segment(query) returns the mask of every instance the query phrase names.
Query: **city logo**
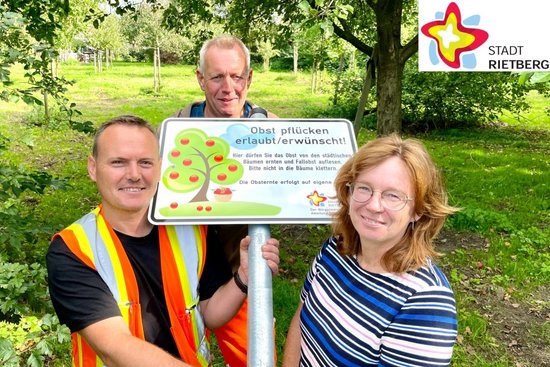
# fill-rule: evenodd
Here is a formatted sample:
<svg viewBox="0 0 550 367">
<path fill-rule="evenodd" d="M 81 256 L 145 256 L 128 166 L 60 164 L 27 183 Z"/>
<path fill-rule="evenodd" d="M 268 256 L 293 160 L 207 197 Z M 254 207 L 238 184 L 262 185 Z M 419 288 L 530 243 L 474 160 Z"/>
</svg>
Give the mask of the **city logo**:
<svg viewBox="0 0 550 367">
<path fill-rule="evenodd" d="M 460 9 L 456 3 L 451 2 L 448 6 L 445 12 L 436 12 L 435 17 L 436 20 L 425 23 L 421 28 L 421 33 L 432 39 L 428 49 L 430 61 L 434 65 L 438 65 L 441 61 L 451 68 L 456 69 L 464 68 L 469 69 L 474 69 L 477 65 L 477 60 L 474 51 L 486 42 L 489 36 L 487 31 L 475 27 L 479 25 L 480 19 L 480 15 L 472 15 L 463 20 Z"/>
<path fill-rule="evenodd" d="M 319 194 L 317 190 L 315 190 L 312 194 L 308 195 L 307 198 L 310 202 L 310 206 L 311 205 L 319 207 L 321 205 L 323 205 L 321 203 L 325 202 L 328 198 L 322 194 Z"/>
</svg>

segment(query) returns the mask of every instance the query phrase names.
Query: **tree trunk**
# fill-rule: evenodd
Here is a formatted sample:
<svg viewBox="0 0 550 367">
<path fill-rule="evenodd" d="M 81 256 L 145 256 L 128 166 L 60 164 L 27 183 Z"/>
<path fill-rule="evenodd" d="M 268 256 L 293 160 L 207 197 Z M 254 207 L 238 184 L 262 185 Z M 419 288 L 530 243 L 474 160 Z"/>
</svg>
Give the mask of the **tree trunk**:
<svg viewBox="0 0 550 367">
<path fill-rule="evenodd" d="M 297 45 L 295 41 L 293 44 L 293 66 L 294 76 L 297 76 L 298 72 L 298 54 L 299 50 Z"/>
<path fill-rule="evenodd" d="M 153 63 L 153 91 L 156 93 L 158 90 L 157 70 L 157 48 L 154 48 Z"/>
<path fill-rule="evenodd" d="M 316 71 L 316 60 L 314 59 L 312 63 L 312 70 L 311 89 L 311 93 L 314 94 L 315 94 L 317 72 Z"/>
<path fill-rule="evenodd" d="M 103 52 L 102 50 L 98 50 L 98 55 L 97 59 L 98 67 L 98 71 L 100 74 L 103 70 Z"/>
<path fill-rule="evenodd" d="M 154 49 L 153 61 L 154 63 L 154 92 L 157 93 L 160 91 L 161 80 L 160 65 L 161 64 L 160 59 L 160 48 L 156 47 Z"/>
<path fill-rule="evenodd" d="M 58 75 L 58 60 L 59 59 L 55 58 L 51 60 L 51 70 L 52 70 L 51 74 L 53 79 L 56 79 Z"/>
<path fill-rule="evenodd" d="M 355 71 L 356 67 L 357 67 L 356 62 L 355 54 L 355 50 L 354 50 L 350 52 L 349 63 L 348 69 L 351 71 Z"/>
<path fill-rule="evenodd" d="M 49 122 L 50 118 L 49 108 L 48 97 L 48 93 L 49 92 L 45 91 L 43 93 L 43 101 L 45 117 L 45 120 Z"/>
<path fill-rule="evenodd" d="M 367 103 L 369 94 L 373 84 L 375 81 L 375 61 L 377 57 L 378 48 L 379 47 L 375 46 L 372 54 L 367 62 L 366 69 L 365 80 L 362 89 L 361 95 L 353 125 L 356 137 L 359 132 L 364 114 L 365 107 Z"/>
<path fill-rule="evenodd" d="M 336 77 L 334 94 L 333 99 L 333 105 L 337 105 L 338 101 L 338 96 L 340 92 L 342 80 L 342 76 L 345 63 L 344 56 L 346 56 L 342 53 L 339 58 L 339 64 Z"/>
<path fill-rule="evenodd" d="M 377 28 L 379 52 L 376 60 L 377 80 L 377 132 L 379 136 L 385 135 L 395 132 L 401 132 L 402 123 L 401 118 L 401 93 L 403 66 L 400 53 L 401 52 L 400 35 L 402 8 L 402 1 L 387 0 L 389 1 L 379 1 L 375 10 L 377 21 Z"/>
<path fill-rule="evenodd" d="M 161 48 L 157 47 L 157 74 L 158 86 L 160 90 L 161 84 L 161 64 L 160 49 Z"/>
</svg>

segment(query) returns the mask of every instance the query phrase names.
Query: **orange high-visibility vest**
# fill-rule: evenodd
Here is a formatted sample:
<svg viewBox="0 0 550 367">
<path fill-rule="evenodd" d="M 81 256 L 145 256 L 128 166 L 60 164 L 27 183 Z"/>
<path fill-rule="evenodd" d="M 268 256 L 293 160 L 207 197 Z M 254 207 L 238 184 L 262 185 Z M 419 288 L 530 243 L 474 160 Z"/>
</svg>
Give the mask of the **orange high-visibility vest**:
<svg viewBox="0 0 550 367">
<path fill-rule="evenodd" d="M 248 299 L 245 300 L 238 312 L 231 320 L 221 327 L 213 330 L 220 350 L 227 366 L 232 367 L 247 367 L 248 333 Z"/>
<path fill-rule="evenodd" d="M 210 358 L 208 340 L 199 307 L 198 283 L 205 263 L 206 247 L 206 226 L 158 226 L 159 234 L 161 268 L 165 297 L 170 319 L 172 334 L 182 360 L 195 366 L 207 366 Z M 108 286 L 117 302 L 123 318 L 129 328 L 132 335 L 144 339 L 138 288 L 134 273 L 125 251 L 113 229 L 106 221 L 100 206 L 56 235 L 60 235 L 71 251 L 88 266 L 96 270 Z M 103 367 L 103 363 L 92 349 L 78 333 L 72 333 L 73 349 L 73 367 Z"/>
</svg>

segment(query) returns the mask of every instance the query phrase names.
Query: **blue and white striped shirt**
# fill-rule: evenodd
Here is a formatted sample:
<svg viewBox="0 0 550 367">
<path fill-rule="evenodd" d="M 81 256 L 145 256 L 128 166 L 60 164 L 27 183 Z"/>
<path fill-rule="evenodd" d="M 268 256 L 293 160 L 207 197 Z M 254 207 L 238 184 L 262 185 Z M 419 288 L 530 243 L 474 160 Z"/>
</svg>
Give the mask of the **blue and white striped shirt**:
<svg viewBox="0 0 550 367">
<path fill-rule="evenodd" d="M 457 333 L 457 325 L 455 299 L 448 281 L 439 268 L 429 260 L 427 265 L 412 273 L 373 273 L 363 270 L 354 257 L 343 257 L 337 253 L 335 239 L 331 238 L 325 244 L 313 263 L 304 283 L 301 295 L 303 306 L 300 316 L 300 325 L 302 334 L 300 366 L 383 366 L 387 367 L 438 366 L 449 366 Z"/>
</svg>

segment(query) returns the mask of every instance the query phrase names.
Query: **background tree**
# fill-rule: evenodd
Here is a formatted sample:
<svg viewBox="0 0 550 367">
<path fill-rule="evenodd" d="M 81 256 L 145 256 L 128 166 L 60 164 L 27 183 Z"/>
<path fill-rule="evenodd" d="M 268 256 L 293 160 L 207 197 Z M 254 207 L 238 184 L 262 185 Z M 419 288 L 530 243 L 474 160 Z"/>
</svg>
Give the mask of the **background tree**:
<svg viewBox="0 0 550 367">
<path fill-rule="evenodd" d="M 142 51 L 153 63 L 153 91 L 159 92 L 161 85 L 161 62 L 169 62 L 174 63 L 182 60 L 184 52 L 193 47 L 187 38 L 163 27 L 162 22 L 162 10 L 148 4 L 141 4 L 134 13 L 125 14 L 122 20 L 122 31 L 132 47 L 131 51 L 138 54 Z"/>
<path fill-rule="evenodd" d="M 409 108 L 402 103 L 403 94 L 404 70 L 408 60 L 417 53 L 418 45 L 417 20 L 417 2 L 412 0 L 307 0 L 288 2 L 249 0 L 235 0 L 228 3 L 220 0 L 172 0 L 164 12 L 164 24 L 187 35 L 196 23 L 222 24 L 225 30 L 242 38 L 245 43 L 253 46 L 252 54 L 258 54 L 254 41 L 270 34 L 277 50 L 284 50 L 291 46 L 288 41 L 293 39 L 296 34 L 296 24 L 300 25 L 301 29 L 307 29 L 306 35 L 313 33 L 321 34 L 328 39 L 334 35 L 347 42 L 362 54 L 358 59 L 366 63 L 362 88 L 346 88 L 338 90 L 349 95 L 343 100 L 352 101 L 349 97 L 353 91 L 361 91 L 360 97 L 355 94 L 353 103 L 356 107 L 355 122 L 356 132 L 362 124 L 372 86 L 376 85 L 375 94 L 376 104 L 368 111 L 375 114 L 376 128 L 379 136 L 403 129 L 403 108 Z M 313 51 L 312 65 L 312 90 L 314 91 L 318 82 L 317 71 L 327 59 L 326 55 L 316 58 Z M 496 99 L 502 97 L 506 88 L 491 88 L 487 91 Z M 489 108 L 480 110 L 487 112 L 483 116 L 485 120 L 494 116 Z M 305 39 L 300 50 L 305 51 L 304 45 L 310 45 Z M 475 93 L 466 92 L 461 94 L 472 97 Z M 210 36 L 212 32 L 205 31 L 201 36 Z M 489 78 L 475 77 L 489 83 Z M 349 78 L 357 79 L 357 75 L 350 73 Z M 423 78 L 408 78 L 409 82 Z M 299 48 L 294 46 L 294 56 Z M 469 85 L 465 84 L 462 88 L 468 89 Z M 525 95 L 528 88 L 520 92 Z M 286 41 L 286 47 L 279 46 Z M 196 47 L 202 42 L 195 42 Z M 339 83 L 340 87 L 347 83 Z"/>
<path fill-rule="evenodd" d="M 72 120 L 81 113 L 74 108 L 75 104 L 69 102 L 65 95 L 67 87 L 73 83 L 65 79 L 56 77 L 51 68 L 53 60 L 57 59 L 58 53 L 54 46 L 56 35 L 59 31 L 60 25 L 69 13 L 69 2 L 65 0 L 32 0 L 23 2 L 15 0 L 0 0 L 0 29 L 2 33 L 0 40 L 0 79 L 2 86 L 0 93 L 0 99 L 6 101 L 14 101 L 21 100 L 29 105 L 44 106 L 46 119 L 50 117 L 47 96 L 51 96 L 57 103 L 59 109 L 74 129 L 84 131 L 90 131 L 90 124 L 86 122 L 82 123 Z M 24 75 L 29 86 L 24 88 L 19 84 L 15 86 L 10 77 L 10 67 L 17 64 L 21 65 L 25 71 Z M 43 96 L 44 100 L 40 100 L 37 95 Z"/>
<path fill-rule="evenodd" d="M 120 21 L 116 15 L 110 15 L 104 19 L 98 27 L 88 24 L 88 27 L 85 33 L 88 45 L 95 49 L 94 56 L 94 64 L 97 72 L 101 72 L 103 68 L 103 61 L 105 61 L 105 66 L 109 67 L 113 58 L 115 53 L 122 52 L 125 48 L 126 42 L 121 31 Z"/>
<path fill-rule="evenodd" d="M 78 43 L 77 38 L 86 32 L 91 22 L 88 18 L 91 9 L 95 9 L 99 11 L 97 0 L 80 0 L 70 2 L 70 8 L 68 16 L 63 19 L 59 29 L 56 33 L 55 45 L 59 52 L 62 59 L 63 59 L 63 54 L 75 51 Z"/>
<path fill-rule="evenodd" d="M 264 40 L 257 41 L 256 46 L 259 53 L 263 61 L 263 71 L 270 71 L 270 60 L 274 57 L 279 55 L 280 51 L 274 48 L 274 46 L 270 39 L 267 38 Z"/>
<path fill-rule="evenodd" d="M 302 34 L 299 43 L 303 58 L 309 56 L 311 59 L 311 92 L 316 94 L 320 83 L 322 67 L 323 62 L 328 56 L 328 49 L 327 45 L 330 44 L 326 34 L 322 29 L 320 24 L 315 24 L 315 25 L 305 30 Z"/>
<path fill-rule="evenodd" d="M 403 69 L 407 60 L 417 52 L 418 40 L 417 35 L 408 40 L 402 40 L 401 34 L 402 28 L 416 19 L 416 2 L 407 0 L 367 0 L 363 1 L 338 1 L 327 3 L 320 1 L 309 1 L 310 13 L 319 20 L 330 23 L 336 35 L 354 46 L 372 60 L 372 72 L 376 76 L 377 122 L 377 133 L 382 135 L 401 130 L 401 96 Z M 368 74 L 365 83 L 369 83 Z"/>
<path fill-rule="evenodd" d="M 328 2 L 321 0 L 313 0 L 297 2 L 288 2 L 249 0 L 236 0 L 231 2 L 225 15 L 227 29 L 246 35 L 255 24 L 271 18 L 273 14 L 280 15 L 284 21 L 291 22 L 309 21 L 304 24 L 318 23 L 325 30 L 332 28 L 337 36 L 348 42 L 369 57 L 373 57 L 377 82 L 377 128 L 379 135 L 401 130 L 401 92 L 403 68 L 407 60 L 417 52 L 418 40 L 416 35 L 408 40 L 401 40 L 401 27 L 407 24 L 412 24 L 416 17 L 416 2 L 411 0 L 337 0 Z M 198 17 L 202 19 L 211 19 L 215 16 L 204 9 L 210 9 L 209 4 L 223 4 L 224 2 L 216 0 L 203 1 L 191 0 L 173 0 L 166 15 L 166 22 L 173 27 L 188 26 L 191 18 Z M 378 45 L 379 52 L 373 56 L 374 45 Z M 290 26 L 280 31 L 290 33 Z M 189 13 L 194 15 L 189 17 Z"/>
</svg>

